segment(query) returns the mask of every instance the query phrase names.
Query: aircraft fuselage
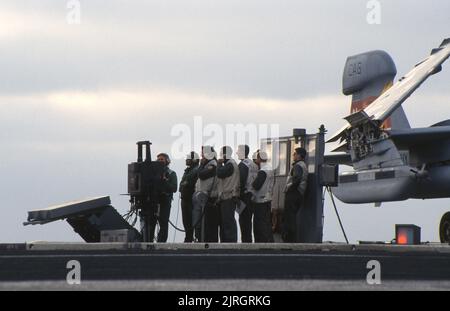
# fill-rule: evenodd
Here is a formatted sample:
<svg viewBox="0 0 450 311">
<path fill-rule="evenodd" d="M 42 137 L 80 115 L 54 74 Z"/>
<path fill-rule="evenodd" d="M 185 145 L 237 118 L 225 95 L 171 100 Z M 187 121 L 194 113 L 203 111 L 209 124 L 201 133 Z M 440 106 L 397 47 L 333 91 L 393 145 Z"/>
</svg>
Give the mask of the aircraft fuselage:
<svg viewBox="0 0 450 311">
<path fill-rule="evenodd" d="M 333 194 L 344 203 L 355 204 L 401 201 L 409 199 L 425 199 L 446 198 L 450 197 L 450 165 L 443 165 L 439 166 L 434 166 L 426 170 L 426 174 L 418 176 L 416 169 L 408 166 L 404 166 L 353 172 L 349 172 L 341 174 L 338 187 L 333 188 Z"/>
</svg>

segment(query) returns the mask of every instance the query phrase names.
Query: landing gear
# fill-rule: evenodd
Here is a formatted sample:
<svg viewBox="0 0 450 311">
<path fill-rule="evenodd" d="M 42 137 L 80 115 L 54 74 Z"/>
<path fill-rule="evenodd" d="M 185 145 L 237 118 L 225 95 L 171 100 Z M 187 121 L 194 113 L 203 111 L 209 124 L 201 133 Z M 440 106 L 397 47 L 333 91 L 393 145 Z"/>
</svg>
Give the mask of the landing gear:
<svg viewBox="0 0 450 311">
<path fill-rule="evenodd" d="M 450 212 L 447 212 L 442 218 L 440 223 L 440 227 L 439 231 L 440 233 L 440 237 L 441 243 L 450 243 Z"/>
</svg>

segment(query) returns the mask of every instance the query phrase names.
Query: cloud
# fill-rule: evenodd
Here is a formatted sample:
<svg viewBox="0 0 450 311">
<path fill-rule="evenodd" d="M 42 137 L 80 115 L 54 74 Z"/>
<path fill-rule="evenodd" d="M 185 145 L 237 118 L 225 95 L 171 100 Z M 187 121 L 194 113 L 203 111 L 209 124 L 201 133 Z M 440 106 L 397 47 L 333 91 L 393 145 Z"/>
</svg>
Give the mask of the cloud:
<svg viewBox="0 0 450 311">
<path fill-rule="evenodd" d="M 0 138 L 5 145 L 27 144 L 40 142 L 49 148 L 49 144 L 61 145 L 70 144 L 89 144 L 110 142 L 120 144 L 141 139 L 152 139 L 158 144 L 168 147 L 177 139 L 170 134 L 173 128 L 180 124 L 194 130 L 194 117 L 201 117 L 203 129 L 211 124 L 216 124 L 225 131 L 226 125 L 271 124 L 279 124 L 281 136 L 291 135 L 292 128 L 306 128 L 308 132 L 315 132 L 323 123 L 331 134 L 346 124 L 342 118 L 349 113 L 350 97 L 327 95 L 294 99 L 279 99 L 259 97 L 225 97 L 173 89 L 137 89 L 53 92 L 46 94 L 15 96 L 0 96 L 0 111 L 1 129 Z M 442 120 L 445 116 L 450 98 L 450 94 L 442 93 L 438 94 L 423 92 L 411 97 L 404 105 L 407 114 L 413 126 L 428 126 Z"/>
<path fill-rule="evenodd" d="M 66 21 L 67 10 L 64 2 L 44 1 L 30 4 L 26 1 L 7 1 L 2 16 L 7 21 L 2 28 L 0 59 L 0 93 L 13 94 L 108 89 L 130 87 L 176 88 L 189 92 L 207 93 L 222 96 L 265 97 L 289 99 L 339 93 L 343 66 L 346 56 L 372 49 L 384 49 L 391 51 L 401 70 L 406 63 L 408 69 L 440 42 L 444 35 L 429 23 L 424 23 L 419 30 L 423 35 L 407 42 L 401 41 L 415 24 L 414 12 L 428 17 L 443 30 L 449 19 L 444 13 L 449 5 L 447 1 L 438 1 L 431 7 L 412 1 L 383 2 L 383 23 L 377 27 L 370 27 L 366 22 L 367 7 L 359 1 L 350 1 L 344 5 L 328 1 L 308 2 L 283 1 L 275 5 L 270 1 L 250 1 L 245 4 L 235 1 L 219 1 L 213 6 L 206 1 L 176 1 L 169 5 L 162 1 L 140 2 L 109 1 L 106 8 L 103 1 L 82 1 L 82 20 L 80 25 L 68 25 Z"/>
<path fill-rule="evenodd" d="M 94 92 L 72 91 L 20 96 L 0 96 L 0 111 L 2 123 L 2 140 L 7 143 L 38 141 L 59 143 L 77 141 L 117 141 L 134 139 L 143 135 L 154 136 L 154 139 L 167 142 L 170 137 L 170 129 L 177 124 L 193 126 L 194 116 L 201 116 L 205 124 L 213 123 L 223 126 L 227 124 L 280 124 L 284 134 L 290 134 L 291 127 L 303 127 L 314 131 L 321 125 L 315 123 L 335 124 L 344 111 L 348 110 L 347 98 L 338 96 L 326 96 L 288 100 L 257 97 L 222 97 L 176 90 L 126 90 L 106 90 Z"/>
</svg>

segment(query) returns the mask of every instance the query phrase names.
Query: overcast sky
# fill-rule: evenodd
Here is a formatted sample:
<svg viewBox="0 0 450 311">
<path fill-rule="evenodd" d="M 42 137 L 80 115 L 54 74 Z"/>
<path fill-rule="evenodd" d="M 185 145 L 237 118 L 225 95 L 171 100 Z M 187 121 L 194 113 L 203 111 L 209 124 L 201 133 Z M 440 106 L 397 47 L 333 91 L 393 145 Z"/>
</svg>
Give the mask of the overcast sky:
<svg viewBox="0 0 450 311">
<path fill-rule="evenodd" d="M 127 163 L 136 160 L 135 142 L 144 139 L 152 140 L 154 152 L 169 151 L 175 138 L 171 136 L 171 129 L 178 124 L 193 125 L 194 116 L 202 116 L 204 124 L 279 124 L 282 135 L 289 135 L 293 127 L 303 127 L 312 133 L 323 123 L 332 133 L 343 125 L 342 117 L 348 114 L 350 99 L 341 94 L 342 70 L 347 56 L 375 49 L 387 50 L 396 62 L 399 75 L 405 73 L 450 35 L 450 1 L 381 0 L 381 25 L 370 25 L 367 21 L 368 8 L 365 0 L 334 1 L 190 0 L 157 1 L 81 0 L 81 24 L 69 24 L 67 18 L 71 12 L 64 0 L 14 1 L 2 0 L 0 6 L 0 191 L 1 195 L 0 242 L 19 242 L 37 240 L 64 241 L 81 241 L 67 223 L 57 222 L 43 226 L 23 227 L 27 211 L 90 196 L 110 195 L 114 206 L 123 214 L 129 208 L 127 198 L 119 195 L 126 192 Z M 337 203 L 350 240 L 392 240 L 395 223 L 414 223 L 423 227 L 423 240 L 438 241 L 438 222 L 444 212 L 450 210 L 450 199 L 382 204 L 381 208 Z M 443 72 L 429 79 L 404 106 L 412 126 L 427 126 L 450 117 L 450 69 L 448 63 Z M 343 241 L 331 204 L 326 200 L 324 240 Z M 174 160 L 172 167 L 182 177 L 183 160 Z M 172 220 L 176 220 L 177 200 L 172 207 Z"/>
</svg>

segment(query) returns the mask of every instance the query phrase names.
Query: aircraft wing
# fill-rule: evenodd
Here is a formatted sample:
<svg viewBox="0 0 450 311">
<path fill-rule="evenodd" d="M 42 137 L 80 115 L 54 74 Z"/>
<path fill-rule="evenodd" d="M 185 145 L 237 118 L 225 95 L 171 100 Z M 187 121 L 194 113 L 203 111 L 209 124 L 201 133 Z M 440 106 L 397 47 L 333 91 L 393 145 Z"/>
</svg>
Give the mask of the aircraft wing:
<svg viewBox="0 0 450 311">
<path fill-rule="evenodd" d="M 450 139 L 450 126 L 438 126 L 440 127 L 420 128 L 408 129 L 394 130 L 388 131 L 390 137 L 396 144 L 409 146 L 414 145 L 419 145 L 425 143 Z"/>
<path fill-rule="evenodd" d="M 345 118 L 349 124 L 342 129 L 330 138 L 327 142 L 333 142 L 344 137 L 347 130 L 369 120 L 383 122 L 430 76 L 441 71 L 441 65 L 450 57 L 450 38 L 446 38 L 442 43 L 439 48 L 433 49 L 431 55 L 426 59 L 418 64 L 407 74 L 403 77 L 395 84 L 378 98 L 370 105 L 363 110 L 350 115 Z"/>
</svg>

